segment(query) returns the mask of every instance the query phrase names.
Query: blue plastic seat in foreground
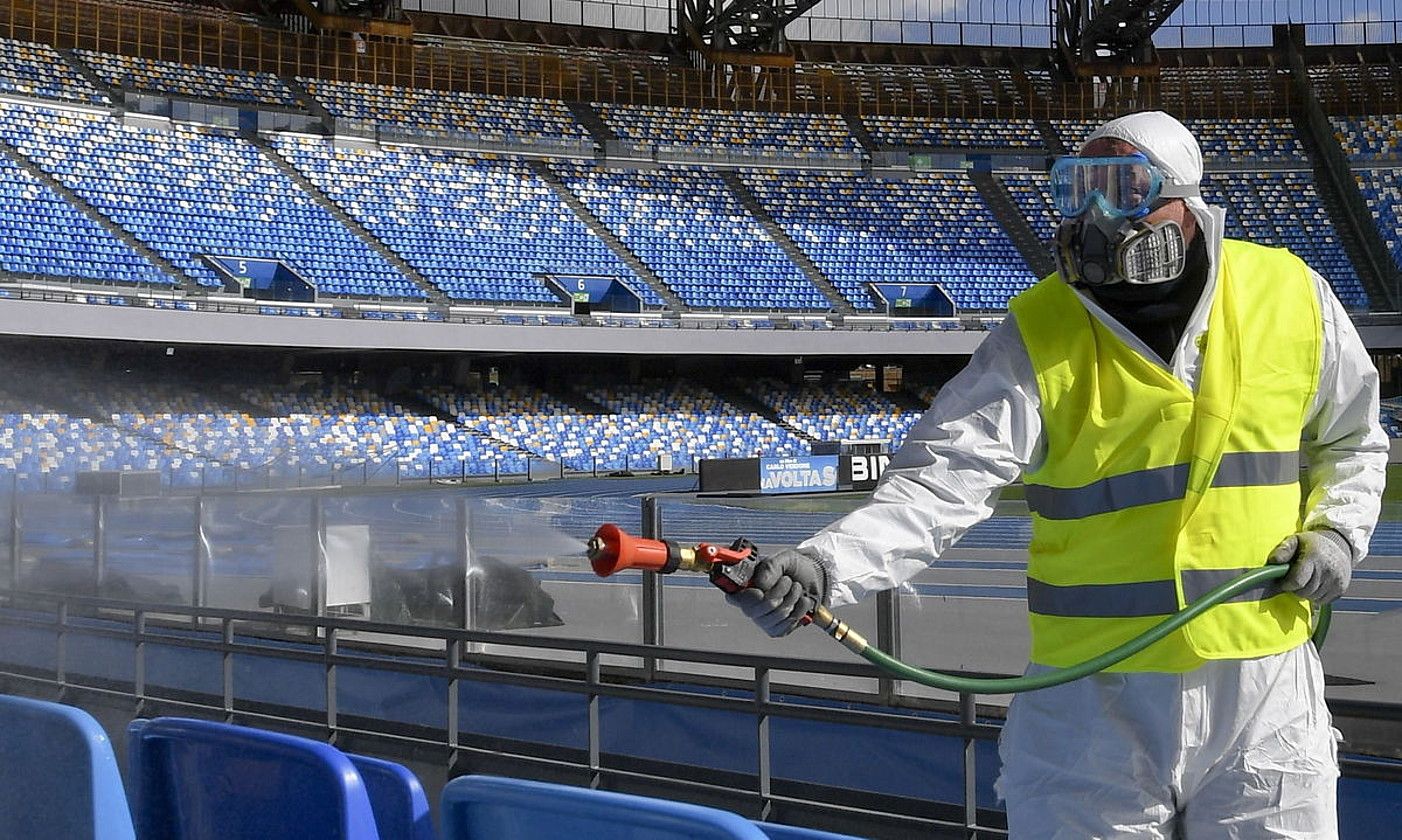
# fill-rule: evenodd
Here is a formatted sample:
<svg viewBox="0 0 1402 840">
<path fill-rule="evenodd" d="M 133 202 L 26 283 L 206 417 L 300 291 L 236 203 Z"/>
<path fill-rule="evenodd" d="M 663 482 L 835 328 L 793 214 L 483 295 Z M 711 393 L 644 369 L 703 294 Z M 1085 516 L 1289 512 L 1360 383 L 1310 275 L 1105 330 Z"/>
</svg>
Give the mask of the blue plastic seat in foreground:
<svg viewBox="0 0 1402 840">
<path fill-rule="evenodd" d="M 54 840 L 134 840 L 135 835 L 120 774 L 110 741 L 99 724 L 85 711 L 60 704 L 0 694 L 0 837 Z"/>
<path fill-rule="evenodd" d="M 402 765 L 370 757 L 346 754 L 361 776 L 369 796 L 381 840 L 436 840 L 426 795 L 416 776 Z"/>
<path fill-rule="evenodd" d="M 756 822 L 755 825 L 759 827 L 770 840 L 863 840 L 852 835 L 834 833 L 820 830 L 772 823 Z"/>
<path fill-rule="evenodd" d="M 568 836 L 574 840 L 619 840 L 645 837 L 650 840 L 764 840 L 767 835 L 751 822 L 733 813 L 685 803 L 556 784 L 499 777 L 473 775 L 454 779 L 444 787 L 441 816 L 444 840 L 551 840 Z"/>
<path fill-rule="evenodd" d="M 134 821 L 141 837 L 165 840 L 380 840 L 365 784 L 350 759 L 334 747 L 308 739 L 220 723 L 180 718 L 137 720 L 129 726 L 129 784 Z"/>
</svg>

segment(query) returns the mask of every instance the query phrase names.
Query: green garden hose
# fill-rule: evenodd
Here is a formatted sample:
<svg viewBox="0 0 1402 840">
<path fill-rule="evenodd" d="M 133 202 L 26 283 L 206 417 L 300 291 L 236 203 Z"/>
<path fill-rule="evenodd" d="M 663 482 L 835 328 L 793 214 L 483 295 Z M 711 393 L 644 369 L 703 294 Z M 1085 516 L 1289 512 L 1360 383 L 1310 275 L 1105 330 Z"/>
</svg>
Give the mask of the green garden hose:
<svg viewBox="0 0 1402 840">
<path fill-rule="evenodd" d="M 989 694 L 1004 694 L 1025 692 L 1062 684 L 1106 669 L 1137 653 L 1184 625 L 1210 608 L 1240 593 L 1288 573 L 1289 565 L 1269 565 L 1253 570 L 1217 587 L 1142 634 L 1108 651 L 1080 664 L 1029 676 L 1005 678 L 985 678 L 963 677 L 919 668 L 903 662 L 877 649 L 821 605 L 812 612 L 813 623 L 873 664 L 897 677 L 928 686 L 958 692 Z M 1319 610 L 1312 638 L 1317 647 L 1322 647 L 1330 623 L 1331 608 L 1327 604 Z"/>
</svg>

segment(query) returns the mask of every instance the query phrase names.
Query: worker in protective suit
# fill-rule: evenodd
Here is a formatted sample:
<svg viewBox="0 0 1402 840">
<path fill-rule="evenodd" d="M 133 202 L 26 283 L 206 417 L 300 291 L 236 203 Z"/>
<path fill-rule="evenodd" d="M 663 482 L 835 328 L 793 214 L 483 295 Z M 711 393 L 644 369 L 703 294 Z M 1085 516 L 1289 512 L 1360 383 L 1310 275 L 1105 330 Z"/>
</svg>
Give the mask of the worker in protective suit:
<svg viewBox="0 0 1402 840">
<path fill-rule="evenodd" d="M 835 607 L 905 583 L 992 511 L 997 490 L 1022 474 L 1033 524 L 1026 585 L 1032 638 L 1029 673 L 1079 663 L 1133 637 L 1222 582 L 1267 563 L 1292 564 L 1287 576 L 1213 608 L 1190 624 L 1104 673 L 1013 698 L 1000 744 L 1003 767 L 998 783 L 1013 838 L 1335 838 L 1336 736 L 1326 707 L 1320 658 L 1309 639 L 1312 610 L 1341 596 L 1365 553 L 1380 509 L 1388 445 L 1378 421 L 1377 375 L 1353 326 L 1326 282 L 1287 251 L 1223 239 L 1225 212 L 1201 200 L 1202 153 L 1188 129 L 1166 113 L 1146 112 L 1115 119 L 1092 133 L 1077 155 L 1059 160 L 1051 172 L 1053 196 L 1064 218 L 1055 237 L 1059 270 L 1013 300 L 1006 318 L 916 424 L 866 504 L 804 542 L 762 561 L 751 589 L 727 597 L 773 636 L 789 633 L 818 601 Z"/>
</svg>

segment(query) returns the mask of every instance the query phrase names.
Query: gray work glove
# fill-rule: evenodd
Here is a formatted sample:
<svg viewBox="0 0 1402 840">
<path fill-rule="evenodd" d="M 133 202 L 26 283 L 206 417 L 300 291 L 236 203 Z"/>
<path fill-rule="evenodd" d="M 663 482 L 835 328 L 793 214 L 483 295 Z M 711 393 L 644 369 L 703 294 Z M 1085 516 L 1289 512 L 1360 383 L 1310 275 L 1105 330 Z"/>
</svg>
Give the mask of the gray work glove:
<svg viewBox="0 0 1402 840">
<path fill-rule="evenodd" d="M 1292 570 L 1278 582 L 1280 590 L 1290 592 L 1319 604 L 1328 604 L 1341 596 L 1349 585 L 1353 565 L 1351 547 L 1341 535 L 1330 528 L 1298 533 L 1287 537 L 1272 552 L 1266 561 L 1271 564 L 1291 564 Z"/>
<path fill-rule="evenodd" d="M 819 604 L 826 604 L 828 589 L 827 573 L 817 559 L 796 549 L 784 549 L 772 556 L 761 559 L 753 572 L 749 587 L 736 593 L 726 595 L 727 601 L 741 610 L 771 637 L 785 636 L 798 627 L 802 619 Z"/>
</svg>

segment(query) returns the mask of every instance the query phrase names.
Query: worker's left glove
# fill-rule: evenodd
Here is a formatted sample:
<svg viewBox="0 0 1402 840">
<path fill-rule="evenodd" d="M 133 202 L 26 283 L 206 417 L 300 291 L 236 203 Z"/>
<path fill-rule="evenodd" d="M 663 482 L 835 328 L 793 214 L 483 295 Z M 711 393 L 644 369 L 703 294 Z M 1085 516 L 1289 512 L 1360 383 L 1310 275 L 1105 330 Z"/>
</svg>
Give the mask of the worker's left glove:
<svg viewBox="0 0 1402 840">
<path fill-rule="evenodd" d="M 1266 562 L 1273 564 L 1289 564 L 1293 567 L 1286 576 L 1280 579 L 1279 588 L 1319 604 L 1328 604 L 1341 596 L 1349 584 L 1353 565 L 1351 548 L 1343 536 L 1330 528 L 1301 532 L 1287 537 L 1272 552 Z"/>
<path fill-rule="evenodd" d="M 741 610 L 772 638 L 790 634 L 818 604 L 827 604 L 828 580 L 825 569 L 814 556 L 795 549 L 784 549 L 772 556 L 760 560 L 752 574 L 748 588 L 726 595 L 727 601 Z"/>
</svg>

